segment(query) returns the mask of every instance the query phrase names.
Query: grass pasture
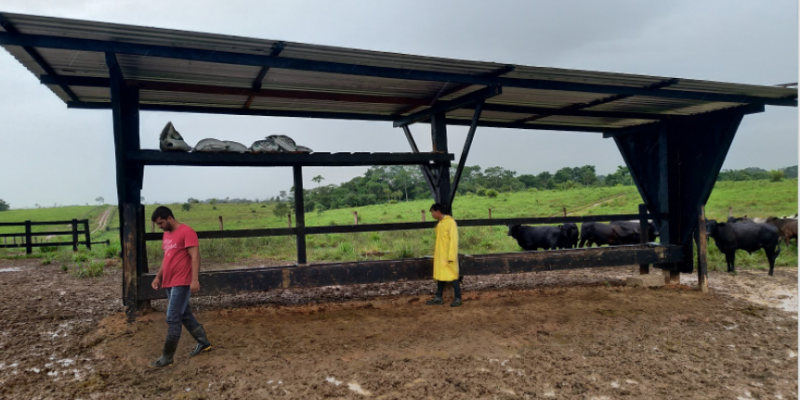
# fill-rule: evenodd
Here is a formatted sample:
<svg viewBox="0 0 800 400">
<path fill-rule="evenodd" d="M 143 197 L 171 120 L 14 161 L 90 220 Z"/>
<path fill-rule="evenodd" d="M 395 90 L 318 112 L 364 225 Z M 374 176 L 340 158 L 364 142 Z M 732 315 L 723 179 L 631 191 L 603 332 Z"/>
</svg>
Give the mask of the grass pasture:
<svg viewBox="0 0 800 400">
<path fill-rule="evenodd" d="M 580 188 L 563 191 L 534 191 L 503 193 L 494 198 L 471 195 L 457 197 L 453 207 L 457 219 L 487 218 L 490 208 L 494 218 L 559 216 L 565 206 L 570 216 L 636 213 L 641 199 L 635 187 L 602 187 L 598 188 Z M 308 261 L 350 261 L 420 257 L 431 254 L 435 237 L 432 230 L 313 235 L 307 237 Z M 736 216 L 760 217 L 789 215 L 797 212 L 797 179 L 778 182 L 760 181 L 718 182 L 705 209 L 708 218 L 725 220 L 730 206 Z M 210 204 L 192 204 L 191 211 L 182 211 L 180 204 L 165 204 L 173 209 L 179 220 L 199 231 L 219 229 L 219 216 L 223 216 L 224 230 L 287 227 L 287 216 L 274 216 L 274 205 L 261 203 L 237 204 Z M 295 257 L 295 239 L 288 237 L 279 237 L 201 240 L 201 254 L 204 260 L 230 268 L 265 260 L 292 261 Z M 306 213 L 306 226 L 350 225 L 354 223 L 354 212 L 358 212 L 359 224 L 414 222 L 421 220 L 421 210 L 426 210 L 426 220 L 431 221 L 428 210 L 431 201 L 413 201 Z M 516 242 L 507 236 L 505 226 L 491 227 L 464 227 L 459 230 L 461 253 L 472 254 L 519 251 Z M 93 230 L 107 206 L 80 206 L 7 211 L 0 214 L 0 222 L 63 220 L 89 218 Z M 113 246 L 119 247 L 119 218 L 115 209 L 106 229 L 91 236 L 93 241 L 110 239 Z M 751 255 L 744 252 L 737 252 L 737 266 L 749 268 L 766 268 L 766 256 L 760 251 Z M 793 243 L 788 249 L 784 247 L 777 266 L 798 266 L 797 247 Z M 709 247 L 709 265 L 713 269 L 726 267 L 724 257 L 711 240 Z M 159 242 L 148 242 L 149 265 L 159 265 L 162 255 Z M 55 262 L 72 262 L 72 251 L 65 246 L 49 257 Z M 0 257 L 24 257 L 24 250 L 0 250 Z M 94 258 L 107 257 L 105 246 L 96 246 L 89 255 Z M 158 205 L 146 205 L 146 216 Z M 9 233 L 11 228 L 0 228 L 0 232 Z M 33 257 L 41 257 L 42 253 L 36 250 Z M 146 229 L 150 231 L 151 225 L 146 222 Z"/>
</svg>

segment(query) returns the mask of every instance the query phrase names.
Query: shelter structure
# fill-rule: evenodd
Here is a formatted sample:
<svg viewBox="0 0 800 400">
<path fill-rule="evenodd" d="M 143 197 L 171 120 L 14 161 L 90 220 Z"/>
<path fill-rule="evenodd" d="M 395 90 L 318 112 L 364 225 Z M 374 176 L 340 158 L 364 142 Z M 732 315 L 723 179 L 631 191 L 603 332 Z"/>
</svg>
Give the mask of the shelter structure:
<svg viewBox="0 0 800 400">
<path fill-rule="evenodd" d="M 198 232 L 201 238 L 295 235 L 297 239 L 297 266 L 201 273 L 203 295 L 278 288 L 423 279 L 431 277 L 430 258 L 331 264 L 307 264 L 305 245 L 306 234 L 430 228 L 432 223 L 305 227 L 302 170 L 303 166 L 419 165 L 435 201 L 451 206 L 477 127 L 594 132 L 615 142 L 645 203 L 638 214 L 608 216 L 474 220 L 458 220 L 461 226 L 602 221 L 638 218 L 645 224 L 650 220 L 660 226 L 661 242 L 635 246 L 484 255 L 462 258 L 462 274 L 482 274 L 652 263 L 672 276 L 693 271 L 693 234 L 705 236 L 697 223 L 743 116 L 764 111 L 766 106 L 797 106 L 797 89 L 661 77 L 536 67 L 418 56 L 317 45 L 0 12 L 0 44 L 71 108 L 112 110 L 123 261 L 123 298 L 131 317 L 151 299 L 164 297 L 151 289 L 144 241 L 161 239 L 157 234 L 146 234 L 144 209 L 139 200 L 146 165 L 294 167 L 296 228 Z M 139 113 L 151 111 L 375 121 L 401 128 L 412 148 L 408 153 L 220 154 L 165 153 L 140 147 Z M 455 125 L 470 127 L 453 180 L 448 173 L 453 159 L 446 127 Z M 420 152 L 410 132 L 411 125 L 429 123 L 433 152 Z"/>
</svg>

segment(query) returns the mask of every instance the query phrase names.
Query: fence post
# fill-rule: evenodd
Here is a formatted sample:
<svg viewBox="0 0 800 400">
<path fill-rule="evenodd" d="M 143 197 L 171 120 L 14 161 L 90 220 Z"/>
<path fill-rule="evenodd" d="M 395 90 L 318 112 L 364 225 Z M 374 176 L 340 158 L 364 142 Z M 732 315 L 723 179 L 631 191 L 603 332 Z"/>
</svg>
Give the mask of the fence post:
<svg viewBox="0 0 800 400">
<path fill-rule="evenodd" d="M 25 236 L 26 254 L 32 254 L 31 225 L 31 221 L 26 219 L 25 224 Z"/>
<path fill-rule="evenodd" d="M 223 216 L 219 215 L 221 216 L 218 216 L 219 222 L 219 230 L 222 231 L 223 231 Z"/>
<path fill-rule="evenodd" d="M 698 224 L 695 236 L 695 240 L 697 241 L 698 263 L 698 286 L 702 293 L 708 293 L 707 253 L 707 236 L 704 212 L 704 206 L 699 206 L 699 213 Z"/>
<path fill-rule="evenodd" d="M 87 249 L 91 250 L 91 239 L 90 234 L 89 223 L 88 219 L 87 219 L 83 221 L 84 230 L 85 234 L 86 245 Z"/>
<path fill-rule="evenodd" d="M 71 222 L 72 228 L 72 233 L 73 251 L 76 252 L 78 251 L 78 223 L 77 219 L 73 219 Z"/>
<path fill-rule="evenodd" d="M 423 210 L 425 209 L 421 210 L 421 221 L 424 222 L 425 222 L 426 217 L 425 216 L 425 210 Z"/>
<path fill-rule="evenodd" d="M 488 219 L 492 219 L 492 210 L 490 207 L 488 210 Z"/>
<path fill-rule="evenodd" d="M 288 227 L 291 228 L 292 226 L 292 222 L 291 213 L 289 213 L 287 214 L 288 220 Z"/>
<path fill-rule="evenodd" d="M 353 212 L 354 218 L 354 225 L 358 225 L 358 215 L 357 211 L 355 211 Z"/>
<path fill-rule="evenodd" d="M 154 221 L 151 221 L 151 233 L 154 233 L 154 228 L 155 224 Z"/>
<path fill-rule="evenodd" d="M 640 244 L 646 244 L 648 240 L 649 228 L 649 222 L 647 216 L 647 206 L 644 204 L 640 204 L 639 207 L 640 231 Z M 640 274 L 650 274 L 650 269 L 649 264 L 640 264 Z"/>
<path fill-rule="evenodd" d="M 563 214 L 564 215 L 562 216 L 567 217 L 567 212 L 565 207 L 562 208 Z"/>
</svg>

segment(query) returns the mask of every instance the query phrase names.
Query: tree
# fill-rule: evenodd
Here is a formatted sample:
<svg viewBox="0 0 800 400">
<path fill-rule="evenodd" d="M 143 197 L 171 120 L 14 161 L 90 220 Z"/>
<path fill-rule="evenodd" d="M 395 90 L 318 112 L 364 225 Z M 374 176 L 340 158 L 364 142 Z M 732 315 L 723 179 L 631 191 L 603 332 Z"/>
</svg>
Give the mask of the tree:
<svg viewBox="0 0 800 400">
<path fill-rule="evenodd" d="M 274 215 L 280 218 L 284 216 L 288 213 L 289 209 L 289 206 L 284 202 L 278 202 L 273 210 Z"/>
<path fill-rule="evenodd" d="M 318 175 L 314 177 L 313 176 L 312 181 L 318 184 L 318 188 L 320 185 L 321 181 L 325 180 L 323 179 L 325 178 L 320 175 Z"/>
<path fill-rule="evenodd" d="M 187 212 L 191 210 L 191 204 L 187 202 L 182 204 L 182 210 Z"/>
<path fill-rule="evenodd" d="M 770 180 L 773 182 L 777 182 L 781 181 L 784 177 L 784 172 L 781 170 L 772 170 L 770 171 L 769 172 Z"/>
<path fill-rule="evenodd" d="M 104 199 L 101 195 L 94 200 L 100 205 L 104 204 Z"/>
<path fill-rule="evenodd" d="M 285 191 L 280 191 L 279 193 L 280 201 L 285 201 L 287 197 L 287 192 Z"/>
<path fill-rule="evenodd" d="M 10 205 L 4 201 L 5 200 L 0 199 L 0 212 L 9 210 L 10 209 Z"/>
<path fill-rule="evenodd" d="M 37 203 L 36 202 L 35 206 L 38 210 L 39 209 L 42 207 Z"/>
<path fill-rule="evenodd" d="M 194 198 L 190 198 L 186 201 L 189 203 L 194 204 L 198 204 L 199 202 L 200 201 Z"/>
</svg>

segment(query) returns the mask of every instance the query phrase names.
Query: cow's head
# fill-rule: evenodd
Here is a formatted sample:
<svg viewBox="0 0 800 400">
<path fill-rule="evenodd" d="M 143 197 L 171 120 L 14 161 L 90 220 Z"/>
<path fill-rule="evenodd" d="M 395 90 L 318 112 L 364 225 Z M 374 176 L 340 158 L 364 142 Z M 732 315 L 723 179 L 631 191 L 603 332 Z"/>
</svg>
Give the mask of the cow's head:
<svg viewBox="0 0 800 400">
<path fill-rule="evenodd" d="M 507 235 L 509 236 L 516 237 L 519 231 L 521 226 L 518 224 L 511 224 L 509 225 L 508 226 L 509 230 Z"/>
<path fill-rule="evenodd" d="M 720 224 L 718 224 L 716 220 L 711 219 L 706 221 L 706 232 L 708 236 L 711 236 L 715 234 L 717 229 Z"/>
</svg>

